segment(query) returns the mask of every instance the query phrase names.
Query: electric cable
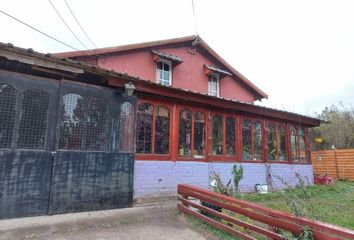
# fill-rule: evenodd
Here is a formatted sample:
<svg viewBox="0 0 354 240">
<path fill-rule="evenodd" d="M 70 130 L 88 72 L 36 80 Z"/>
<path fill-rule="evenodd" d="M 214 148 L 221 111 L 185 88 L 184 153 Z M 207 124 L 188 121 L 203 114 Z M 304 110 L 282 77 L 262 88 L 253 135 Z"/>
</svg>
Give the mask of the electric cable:
<svg viewBox="0 0 354 240">
<path fill-rule="evenodd" d="M 192 4 L 193 15 L 194 27 L 195 33 L 198 37 L 197 25 L 196 18 L 195 9 L 194 0 L 190 0 L 192 1 Z"/>
<path fill-rule="evenodd" d="M 66 46 L 67 47 L 77 51 L 81 53 L 90 57 L 92 57 L 92 56 L 64 42 L 36 28 L 15 17 L 7 13 L 0 9 L 0 12 L 16 21 L 22 24 L 39 33 L 61 44 Z"/>
<path fill-rule="evenodd" d="M 66 5 L 70 11 L 72 15 L 76 21 L 82 31 L 86 37 L 95 48 L 97 48 L 97 46 L 96 45 L 88 35 L 80 23 L 72 10 L 67 1 L 68 0 L 64 0 Z"/>
<path fill-rule="evenodd" d="M 89 49 L 77 36 L 69 26 L 59 12 L 54 5 L 51 0 L 48 0 L 50 3 L 52 7 L 62 21 L 63 23 L 72 34 L 77 40 L 78 41 L 79 41 L 82 46 L 83 46 L 92 53 Z"/>
</svg>

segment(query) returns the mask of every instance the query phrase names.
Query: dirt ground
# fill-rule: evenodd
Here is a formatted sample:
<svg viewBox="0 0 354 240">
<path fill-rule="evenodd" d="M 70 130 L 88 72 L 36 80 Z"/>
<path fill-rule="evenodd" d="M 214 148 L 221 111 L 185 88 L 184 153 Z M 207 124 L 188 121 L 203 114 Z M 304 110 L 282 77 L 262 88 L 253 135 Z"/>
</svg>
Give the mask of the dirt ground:
<svg viewBox="0 0 354 240">
<path fill-rule="evenodd" d="M 191 228 L 186 220 L 178 212 L 176 208 L 177 201 L 174 199 L 168 199 L 162 201 L 139 204 L 132 208 L 68 214 L 49 216 L 32 217 L 6 220 L 0 220 L 0 240 L 13 240 L 17 239 L 42 240 L 46 239 L 65 240 L 77 240 L 81 239 L 90 240 L 110 240 L 108 239 L 131 240 L 171 240 L 178 239 L 199 240 L 206 239 L 202 235 Z"/>
</svg>

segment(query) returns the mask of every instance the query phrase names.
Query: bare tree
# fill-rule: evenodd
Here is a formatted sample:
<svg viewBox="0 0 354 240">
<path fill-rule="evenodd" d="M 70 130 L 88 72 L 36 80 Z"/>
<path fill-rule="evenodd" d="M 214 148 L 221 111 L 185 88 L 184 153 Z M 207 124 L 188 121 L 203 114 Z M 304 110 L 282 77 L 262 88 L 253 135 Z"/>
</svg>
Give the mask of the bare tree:
<svg viewBox="0 0 354 240">
<path fill-rule="evenodd" d="M 352 105 L 345 105 L 341 102 L 337 105 L 332 105 L 330 108 L 326 107 L 317 117 L 328 122 L 320 125 L 319 127 L 311 129 L 310 133 L 311 139 L 320 138 L 324 140 L 320 143 L 316 143 L 313 140 L 313 145 L 315 149 L 330 149 L 334 145 L 337 149 L 341 149 L 354 148 L 354 110 Z"/>
</svg>

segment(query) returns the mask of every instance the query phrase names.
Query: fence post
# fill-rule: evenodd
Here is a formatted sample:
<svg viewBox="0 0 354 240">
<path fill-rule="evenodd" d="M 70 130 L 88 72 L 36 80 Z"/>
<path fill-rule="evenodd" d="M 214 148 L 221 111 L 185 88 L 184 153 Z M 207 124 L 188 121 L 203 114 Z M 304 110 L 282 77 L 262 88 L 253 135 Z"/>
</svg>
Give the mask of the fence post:
<svg viewBox="0 0 354 240">
<path fill-rule="evenodd" d="M 337 153 L 335 148 L 334 151 L 334 155 L 335 161 L 336 175 L 338 180 L 340 178 L 339 175 L 338 162 L 337 157 Z"/>
</svg>

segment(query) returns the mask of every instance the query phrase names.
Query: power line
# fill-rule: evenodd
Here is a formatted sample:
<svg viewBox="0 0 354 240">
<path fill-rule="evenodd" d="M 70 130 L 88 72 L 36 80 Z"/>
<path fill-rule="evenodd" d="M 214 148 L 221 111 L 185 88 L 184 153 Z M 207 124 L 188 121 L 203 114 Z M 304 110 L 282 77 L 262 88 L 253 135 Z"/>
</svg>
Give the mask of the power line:
<svg viewBox="0 0 354 240">
<path fill-rule="evenodd" d="M 72 34 L 81 44 L 83 46 L 88 50 L 89 50 L 87 46 L 82 42 L 72 30 L 60 14 L 59 12 L 51 1 L 52 0 L 48 0 L 53 8 L 64 24 Z"/>
<path fill-rule="evenodd" d="M 65 0 L 64 0 L 66 4 L 72 15 L 81 29 L 83 33 L 84 33 L 86 37 L 95 48 L 97 48 L 97 47 L 88 35 L 82 26 L 79 22 L 72 10 L 69 5 L 67 1 Z"/>
<path fill-rule="evenodd" d="M 195 9 L 194 0 L 190 0 L 192 1 L 192 4 L 193 15 L 194 27 L 195 33 L 198 37 L 197 26 L 196 18 Z"/>
<path fill-rule="evenodd" d="M 84 53 L 78 49 L 62 41 L 57 39 L 34 27 L 26 23 L 11 15 L 1 10 L 0 11 L 0 12 L 9 17 L 24 25 L 41 34 L 44 35 L 49 38 L 66 46 L 77 51 Z"/>
</svg>

